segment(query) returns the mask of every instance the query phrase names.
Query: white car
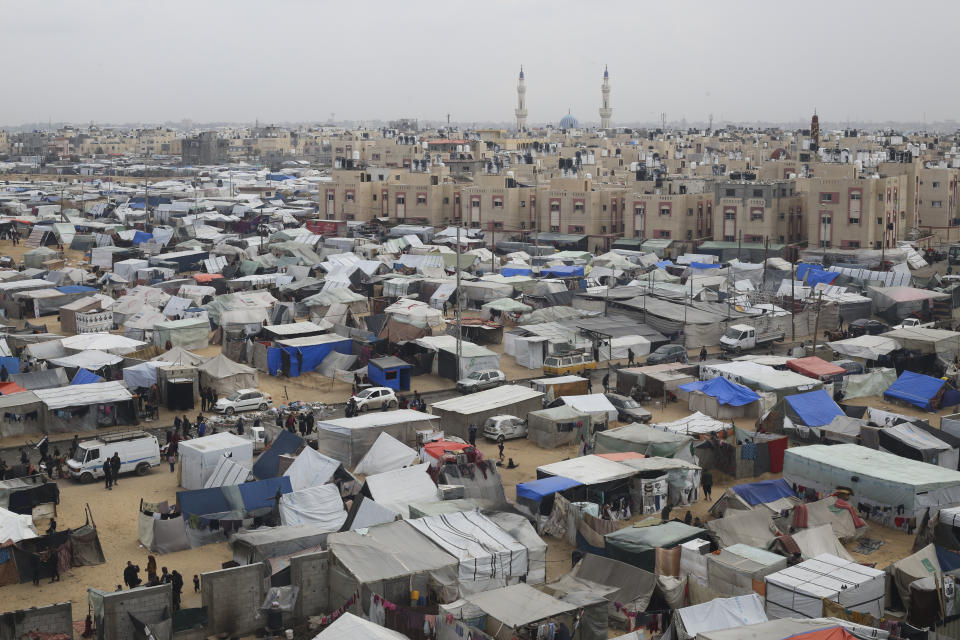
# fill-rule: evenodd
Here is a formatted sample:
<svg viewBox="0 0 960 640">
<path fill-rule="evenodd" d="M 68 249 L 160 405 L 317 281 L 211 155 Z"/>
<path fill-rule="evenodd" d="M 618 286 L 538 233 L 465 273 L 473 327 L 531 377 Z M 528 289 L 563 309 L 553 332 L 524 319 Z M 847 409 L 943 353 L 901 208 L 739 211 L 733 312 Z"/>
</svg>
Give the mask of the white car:
<svg viewBox="0 0 960 640">
<path fill-rule="evenodd" d="M 499 415 L 488 418 L 483 424 L 482 433 L 484 437 L 493 440 L 497 440 L 502 436 L 505 440 L 516 438 L 526 438 L 528 429 L 527 421 L 511 415 Z"/>
<path fill-rule="evenodd" d="M 220 398 L 214 405 L 214 410 L 220 413 L 224 413 L 230 415 L 240 411 L 255 410 L 266 410 L 272 405 L 272 398 L 269 394 L 256 389 L 241 389 L 232 393 L 228 396 L 224 398 Z"/>
<path fill-rule="evenodd" d="M 351 399 L 356 403 L 358 411 L 366 411 L 372 409 L 381 409 L 384 404 L 390 409 L 395 409 L 399 405 L 398 400 L 393 390 L 385 387 L 372 387 L 362 391 Z"/>
</svg>

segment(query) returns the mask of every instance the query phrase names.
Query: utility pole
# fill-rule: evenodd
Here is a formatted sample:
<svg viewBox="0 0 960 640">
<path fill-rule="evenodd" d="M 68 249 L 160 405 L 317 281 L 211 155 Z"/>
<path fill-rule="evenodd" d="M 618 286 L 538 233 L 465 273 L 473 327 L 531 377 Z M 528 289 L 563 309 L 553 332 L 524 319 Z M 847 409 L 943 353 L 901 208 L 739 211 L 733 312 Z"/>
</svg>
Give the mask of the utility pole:
<svg viewBox="0 0 960 640">
<path fill-rule="evenodd" d="M 456 297 L 456 312 L 455 319 L 457 328 L 456 347 L 457 374 L 458 378 L 462 375 L 461 368 L 462 346 L 462 300 L 460 286 L 461 288 L 461 270 L 460 259 L 461 255 L 460 240 L 460 225 L 462 222 L 462 211 L 461 215 L 457 222 L 456 237 Z"/>
<path fill-rule="evenodd" d="M 742 230 L 739 230 L 738 233 L 738 258 L 737 256 L 738 262 L 742 260 L 741 250 L 742 252 Z"/>
<path fill-rule="evenodd" d="M 768 244 L 769 236 L 765 236 L 764 239 L 763 269 L 762 280 L 762 289 L 765 293 L 765 286 L 767 267 L 767 256 Z"/>
<path fill-rule="evenodd" d="M 816 355 L 817 343 L 817 337 L 819 325 L 821 307 L 822 305 L 822 291 L 820 291 L 817 302 L 817 310 L 816 314 L 814 334 L 813 339 L 813 348 L 812 355 Z"/>
<path fill-rule="evenodd" d="M 796 264 L 793 252 L 791 252 L 791 328 L 791 341 L 795 343 L 795 313 L 796 309 L 795 292 Z"/>
</svg>

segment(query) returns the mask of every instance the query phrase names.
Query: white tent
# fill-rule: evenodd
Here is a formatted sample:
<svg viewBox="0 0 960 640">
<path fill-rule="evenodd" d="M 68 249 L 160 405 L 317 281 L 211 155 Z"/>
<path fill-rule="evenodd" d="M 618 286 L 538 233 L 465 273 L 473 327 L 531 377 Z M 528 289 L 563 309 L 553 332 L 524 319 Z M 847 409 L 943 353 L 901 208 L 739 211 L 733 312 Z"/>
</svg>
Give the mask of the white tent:
<svg viewBox="0 0 960 640">
<path fill-rule="evenodd" d="M 728 430 L 731 425 L 715 419 L 698 411 L 686 417 L 670 422 L 650 424 L 653 428 L 674 433 L 688 435 L 700 435 L 713 433 L 717 433 Z"/>
<path fill-rule="evenodd" d="M 768 621 L 761 598 L 756 593 L 728 598 L 719 598 L 697 605 L 682 608 L 675 611 L 674 622 L 678 637 L 682 640 L 694 639 L 700 632 L 726 629 L 760 623 Z"/>
<path fill-rule="evenodd" d="M 259 377 L 256 369 L 231 360 L 221 353 L 198 367 L 201 374 L 201 382 L 206 386 L 212 386 L 223 396 L 239 389 L 248 388 L 256 388 L 259 384 Z"/>
<path fill-rule="evenodd" d="M 198 438 L 181 441 L 179 445 L 181 476 L 181 486 L 185 489 L 190 490 L 203 488 L 223 457 L 231 457 L 235 463 L 252 467 L 253 449 L 252 441 L 228 432 L 222 432 Z"/>
<path fill-rule="evenodd" d="M 888 337 L 875 335 L 863 335 L 858 337 L 825 343 L 834 351 L 845 356 L 870 360 L 875 360 L 902 347 L 898 341 Z"/>
<path fill-rule="evenodd" d="M 429 464 L 421 464 L 413 466 L 368 476 L 366 480 L 366 486 L 374 500 L 381 505 L 399 514 L 405 518 L 409 516 L 409 504 L 416 502 L 427 502 L 439 500 L 437 489 L 427 472 Z"/>
<path fill-rule="evenodd" d="M 563 403 L 583 413 L 590 414 L 593 424 L 601 424 L 616 421 L 618 416 L 618 412 L 615 406 L 601 393 L 575 396 L 560 396 Z"/>
<path fill-rule="evenodd" d="M 831 555 L 824 554 L 765 577 L 766 587 L 765 611 L 770 618 L 793 618 L 798 617 L 815 618 L 823 615 L 823 599 L 834 601 L 856 612 L 871 614 L 878 618 L 882 616 L 885 590 L 885 572 Z"/>
<path fill-rule="evenodd" d="M 33 524 L 32 517 L 30 514 L 18 514 L 0 507 L 0 541 L 8 541 L 17 542 L 24 539 L 37 538 L 38 534 Z"/>
<path fill-rule="evenodd" d="M 291 486 L 294 492 L 326 484 L 332 479 L 335 473 L 340 466 L 340 462 L 322 454 L 308 446 L 301 451 L 283 474 L 290 478 Z"/>
<path fill-rule="evenodd" d="M 145 388 L 149 389 L 153 384 L 157 383 L 157 369 L 161 367 L 170 365 L 172 363 L 160 361 L 146 361 L 123 369 L 123 381 L 130 389 Z"/>
<path fill-rule="evenodd" d="M 320 525 L 326 527 L 331 531 L 338 531 L 344 523 L 347 517 L 339 491 L 335 485 L 325 484 L 291 492 L 283 495 L 280 501 L 280 513 L 281 521 L 284 526 L 295 525 Z"/>
<path fill-rule="evenodd" d="M 381 432 L 373 444 L 354 469 L 356 474 L 373 475 L 402 468 L 412 464 L 418 459 L 418 453 L 413 449 L 385 432 Z"/>
<path fill-rule="evenodd" d="M 342 640 L 346 638 L 353 640 L 409 640 L 408 636 L 386 628 L 347 612 L 342 615 L 332 624 L 312 639 L 315 640 Z"/>
<path fill-rule="evenodd" d="M 79 351 L 90 350 L 96 350 L 119 355 L 130 353 L 144 346 L 145 342 L 107 333 L 92 333 L 72 336 L 62 339 L 63 346 L 67 349 Z"/>
<path fill-rule="evenodd" d="M 47 361 L 51 364 L 59 367 L 76 368 L 84 368 L 90 370 L 95 370 L 108 365 L 116 364 L 123 361 L 122 357 L 117 355 L 113 355 L 96 350 L 89 350 L 58 358 L 52 358 Z"/>
<path fill-rule="evenodd" d="M 193 353 L 179 346 L 173 346 L 175 347 L 151 360 L 169 362 L 176 365 L 197 366 L 201 365 L 209 359 Z"/>
<path fill-rule="evenodd" d="M 252 474 L 251 468 L 236 462 L 231 457 L 220 457 L 216 466 L 204 484 L 204 489 L 226 486 L 232 486 L 241 484 L 246 482 Z"/>
</svg>

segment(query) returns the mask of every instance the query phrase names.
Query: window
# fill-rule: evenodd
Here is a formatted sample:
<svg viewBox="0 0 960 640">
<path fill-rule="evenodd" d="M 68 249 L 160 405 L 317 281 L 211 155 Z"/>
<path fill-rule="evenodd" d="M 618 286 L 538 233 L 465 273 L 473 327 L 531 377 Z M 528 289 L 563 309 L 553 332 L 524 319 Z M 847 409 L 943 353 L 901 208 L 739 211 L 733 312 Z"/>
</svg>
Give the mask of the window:
<svg viewBox="0 0 960 640">
<path fill-rule="evenodd" d="M 644 215 L 644 207 L 641 205 L 635 205 L 634 212 L 635 216 L 638 216 L 643 217 Z"/>
<path fill-rule="evenodd" d="M 735 189 L 726 189 L 725 192 L 725 197 L 735 197 Z"/>
<path fill-rule="evenodd" d="M 669 239 L 671 236 L 671 231 L 669 230 L 658 230 L 657 233 L 656 231 L 657 235 L 656 237 L 663 239 Z"/>
<path fill-rule="evenodd" d="M 352 191 L 346 191 L 345 194 L 345 201 L 348 202 L 354 202 L 355 200 L 355 192 L 351 190 Z"/>
<path fill-rule="evenodd" d="M 606 233 L 607 231 L 607 230 L 606 226 L 601 226 L 601 233 Z"/>
<path fill-rule="evenodd" d="M 660 213 L 659 211 L 660 216 L 671 216 L 671 206 L 669 205 L 661 205 L 660 208 Z"/>
<path fill-rule="evenodd" d="M 848 248 L 853 249 L 860 248 L 860 240 L 848 240 L 842 242 L 842 248 Z"/>
<path fill-rule="evenodd" d="M 560 228 L 558 225 L 551 225 L 550 227 L 550 231 L 553 232 L 559 232 Z"/>
<path fill-rule="evenodd" d="M 471 224 L 471 228 L 480 228 L 480 222 L 478 221 L 472 221 Z"/>
<path fill-rule="evenodd" d="M 521 200 L 520 202 L 520 206 L 521 208 L 525 208 L 526 205 L 526 201 L 525 200 Z"/>
<path fill-rule="evenodd" d="M 572 233 L 583 233 L 584 231 L 584 227 L 582 226 L 574 225 L 569 227 L 569 232 Z"/>
<path fill-rule="evenodd" d="M 346 220 L 350 221 L 354 221 L 355 219 L 355 215 L 353 214 L 346 214 Z"/>
<path fill-rule="evenodd" d="M 332 202 L 333 201 L 335 200 L 335 194 L 332 192 L 328 192 L 327 195 L 327 200 Z"/>
<path fill-rule="evenodd" d="M 523 221 L 521 221 L 520 224 L 520 229 L 522 230 L 526 229 L 526 223 Z"/>
<path fill-rule="evenodd" d="M 449 197 L 444 197 L 443 200 L 443 204 L 445 205 L 449 204 Z"/>
<path fill-rule="evenodd" d="M 498 208 L 502 209 L 504 206 L 502 197 L 494 197 L 492 203 L 494 208 Z"/>
<path fill-rule="evenodd" d="M 779 243 L 782 244 L 784 243 L 784 237 L 783 235 L 779 235 Z"/>
<path fill-rule="evenodd" d="M 763 210 L 761 209 L 752 209 L 750 215 L 750 221 L 763 221 L 764 217 Z"/>
<path fill-rule="evenodd" d="M 724 235 L 723 237 L 724 241 L 728 242 L 732 242 L 736 240 L 735 236 L 733 235 Z"/>
<path fill-rule="evenodd" d="M 397 194 L 396 199 L 397 206 L 398 205 L 404 205 L 405 203 L 405 194 Z"/>
<path fill-rule="evenodd" d="M 877 223 L 878 225 L 882 225 L 883 224 L 882 217 L 877 217 Z"/>
<path fill-rule="evenodd" d="M 608 205 L 604 204 L 602 206 L 602 211 L 605 212 L 607 211 L 607 206 Z"/>
<path fill-rule="evenodd" d="M 375 201 L 377 201 L 377 195 L 375 194 L 372 195 L 372 200 Z"/>
<path fill-rule="evenodd" d="M 416 197 L 417 199 L 417 205 L 426 205 L 427 203 L 427 195 L 424 193 L 418 193 Z"/>
<path fill-rule="evenodd" d="M 692 208 L 688 208 L 688 213 L 687 215 L 692 217 L 694 213 L 694 209 Z"/>
<path fill-rule="evenodd" d="M 494 222 L 492 227 L 496 230 L 502 230 L 503 228 L 503 223 L 501 222 Z"/>
<path fill-rule="evenodd" d="M 762 198 L 763 196 L 763 190 L 761 189 L 754 189 L 753 192 L 753 197 L 756 198 Z"/>
<path fill-rule="evenodd" d="M 780 212 L 778 217 L 780 221 L 785 219 L 785 214 L 784 212 Z"/>
<path fill-rule="evenodd" d="M 820 195 L 820 202 L 823 203 L 828 203 L 833 201 L 833 198 L 834 194 L 832 193 L 825 193 L 821 192 Z"/>
<path fill-rule="evenodd" d="M 575 213 L 584 213 L 584 200 L 574 200 L 573 207 Z"/>
<path fill-rule="evenodd" d="M 932 188 L 934 188 L 935 189 L 940 188 L 941 184 L 939 181 L 933 181 L 932 184 Z"/>
<path fill-rule="evenodd" d="M 559 212 L 560 210 L 560 203 L 555 201 L 550 203 L 550 211 L 553 212 Z"/>
<path fill-rule="evenodd" d="M 933 208 L 942 208 L 942 201 L 936 200 L 938 201 L 931 201 L 929 205 Z"/>
<path fill-rule="evenodd" d="M 736 212 L 731 210 L 728 210 L 724 212 L 724 219 L 727 220 L 735 220 L 736 218 Z"/>
</svg>

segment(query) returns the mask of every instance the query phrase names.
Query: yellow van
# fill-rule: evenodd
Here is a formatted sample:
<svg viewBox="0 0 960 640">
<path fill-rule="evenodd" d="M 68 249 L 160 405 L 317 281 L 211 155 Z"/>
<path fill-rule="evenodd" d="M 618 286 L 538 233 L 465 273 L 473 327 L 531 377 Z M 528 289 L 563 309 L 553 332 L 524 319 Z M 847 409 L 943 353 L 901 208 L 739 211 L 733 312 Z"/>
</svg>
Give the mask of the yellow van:
<svg viewBox="0 0 960 640">
<path fill-rule="evenodd" d="M 575 374 L 596 368 L 596 363 L 591 354 L 581 351 L 577 351 L 560 354 L 553 354 L 545 358 L 543 366 L 544 374 L 550 376 L 557 376 Z"/>
</svg>

